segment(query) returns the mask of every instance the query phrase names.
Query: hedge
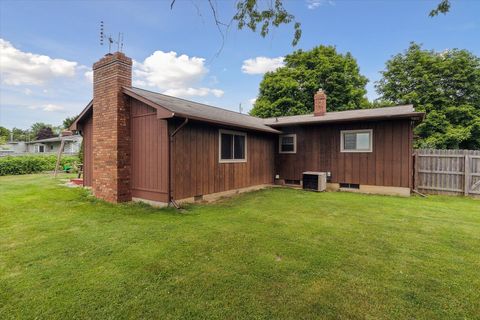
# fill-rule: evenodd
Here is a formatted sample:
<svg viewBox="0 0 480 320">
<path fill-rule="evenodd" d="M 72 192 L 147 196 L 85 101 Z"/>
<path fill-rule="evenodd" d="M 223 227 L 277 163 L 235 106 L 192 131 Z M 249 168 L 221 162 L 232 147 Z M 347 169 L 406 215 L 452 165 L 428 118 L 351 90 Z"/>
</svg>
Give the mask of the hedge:
<svg viewBox="0 0 480 320">
<path fill-rule="evenodd" d="M 11 175 L 17 175 L 35 173 L 54 170 L 55 168 L 57 158 L 56 155 L 27 155 L 25 156 L 12 156 L 0 157 L 0 176 Z M 63 156 L 61 160 L 61 164 L 60 168 L 61 170 L 65 164 L 71 166 L 75 163 L 81 163 L 77 156 Z"/>
</svg>

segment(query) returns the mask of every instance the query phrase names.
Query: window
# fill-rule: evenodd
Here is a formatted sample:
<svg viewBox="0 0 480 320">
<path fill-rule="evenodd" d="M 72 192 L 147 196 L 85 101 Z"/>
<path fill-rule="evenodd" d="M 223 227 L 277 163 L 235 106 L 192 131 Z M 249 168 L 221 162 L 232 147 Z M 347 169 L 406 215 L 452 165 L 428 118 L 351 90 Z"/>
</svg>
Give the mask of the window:
<svg viewBox="0 0 480 320">
<path fill-rule="evenodd" d="M 247 137 L 246 133 L 224 130 L 219 130 L 219 146 L 220 152 L 219 157 L 219 161 L 224 163 L 233 162 L 246 162 L 246 151 Z"/>
<path fill-rule="evenodd" d="M 279 136 L 279 153 L 296 153 L 296 134 L 286 134 L 288 135 L 283 135 Z"/>
<path fill-rule="evenodd" d="M 53 150 L 54 149 L 53 145 L 54 144 L 50 145 L 50 150 Z"/>
<path fill-rule="evenodd" d="M 372 152 L 372 132 L 371 128 L 366 130 L 347 130 L 341 131 L 341 152 Z"/>
<path fill-rule="evenodd" d="M 41 153 L 45 152 L 45 148 L 44 150 L 45 146 L 43 145 L 34 145 L 34 152 L 37 153 Z"/>
</svg>

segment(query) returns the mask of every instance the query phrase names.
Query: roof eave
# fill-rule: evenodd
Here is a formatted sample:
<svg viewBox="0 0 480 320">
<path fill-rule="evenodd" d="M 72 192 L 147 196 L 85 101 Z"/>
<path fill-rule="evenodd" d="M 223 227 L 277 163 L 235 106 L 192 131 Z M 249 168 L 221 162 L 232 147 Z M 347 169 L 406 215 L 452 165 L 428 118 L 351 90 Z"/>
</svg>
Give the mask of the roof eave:
<svg viewBox="0 0 480 320">
<path fill-rule="evenodd" d="M 321 124 L 344 123 L 350 122 L 369 121 L 387 120 L 406 119 L 411 119 L 415 121 L 421 121 L 424 119 L 425 113 L 421 112 L 414 112 L 412 113 L 399 115 L 385 116 L 387 115 L 378 116 L 349 118 L 347 119 L 319 119 L 316 121 L 308 120 L 310 121 L 301 121 L 303 120 L 292 122 L 287 122 L 269 123 L 266 125 L 273 127 L 278 127 L 298 125 Z"/>
</svg>

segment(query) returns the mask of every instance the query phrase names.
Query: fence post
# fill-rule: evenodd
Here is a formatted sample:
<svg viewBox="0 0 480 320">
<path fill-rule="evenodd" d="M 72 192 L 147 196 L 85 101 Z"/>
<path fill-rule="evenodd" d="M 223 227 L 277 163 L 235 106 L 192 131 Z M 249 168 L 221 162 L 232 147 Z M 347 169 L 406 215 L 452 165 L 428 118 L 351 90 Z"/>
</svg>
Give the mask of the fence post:
<svg viewBox="0 0 480 320">
<path fill-rule="evenodd" d="M 415 151 L 413 154 L 413 160 L 412 158 L 413 166 L 413 190 L 417 190 L 418 182 L 418 161 L 417 154 Z"/>
<path fill-rule="evenodd" d="M 470 186 L 469 182 L 470 174 L 470 159 L 468 155 L 468 154 L 465 155 L 464 172 L 464 194 L 466 197 L 469 193 Z"/>
</svg>

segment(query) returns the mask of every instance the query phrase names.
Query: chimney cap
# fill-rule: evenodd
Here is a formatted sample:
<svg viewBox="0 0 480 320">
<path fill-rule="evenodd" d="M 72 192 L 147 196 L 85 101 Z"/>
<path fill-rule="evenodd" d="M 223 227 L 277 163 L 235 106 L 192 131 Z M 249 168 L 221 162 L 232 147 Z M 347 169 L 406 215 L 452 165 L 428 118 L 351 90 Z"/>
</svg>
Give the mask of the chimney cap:
<svg viewBox="0 0 480 320">
<path fill-rule="evenodd" d="M 317 92 L 317 93 L 321 93 L 325 94 L 325 91 L 321 88 L 319 88 Z"/>
</svg>

